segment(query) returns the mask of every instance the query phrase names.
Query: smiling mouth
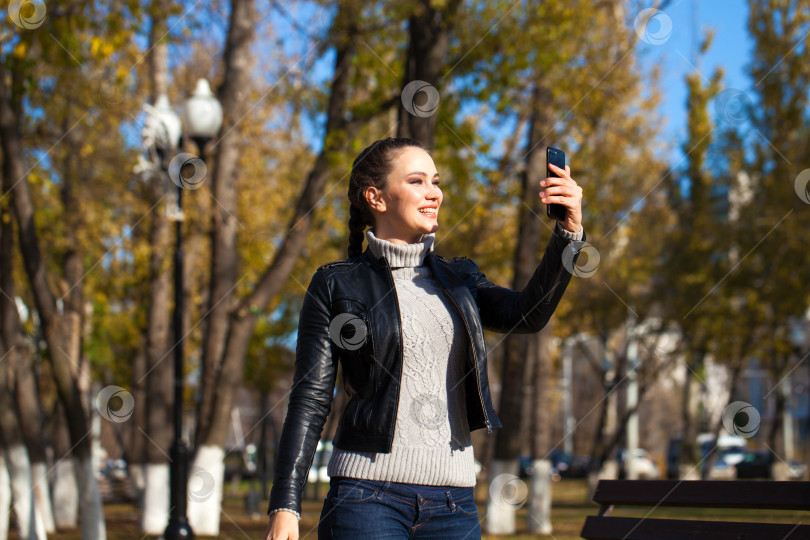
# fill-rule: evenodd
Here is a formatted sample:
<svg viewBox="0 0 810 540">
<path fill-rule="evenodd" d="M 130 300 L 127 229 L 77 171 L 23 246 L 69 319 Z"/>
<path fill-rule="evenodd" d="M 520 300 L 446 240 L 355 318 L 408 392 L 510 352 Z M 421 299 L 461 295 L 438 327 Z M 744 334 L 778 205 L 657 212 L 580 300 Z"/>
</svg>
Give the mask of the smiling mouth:
<svg viewBox="0 0 810 540">
<path fill-rule="evenodd" d="M 437 214 L 437 209 L 433 208 L 427 208 L 423 209 L 418 209 L 419 213 L 430 217 L 435 217 Z"/>
</svg>

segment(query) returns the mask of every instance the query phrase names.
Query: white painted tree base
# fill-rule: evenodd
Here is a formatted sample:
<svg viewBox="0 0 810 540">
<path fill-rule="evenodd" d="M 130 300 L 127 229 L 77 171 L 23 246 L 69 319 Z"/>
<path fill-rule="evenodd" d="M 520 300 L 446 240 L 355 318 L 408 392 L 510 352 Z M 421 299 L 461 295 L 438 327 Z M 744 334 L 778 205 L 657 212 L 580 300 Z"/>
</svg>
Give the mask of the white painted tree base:
<svg viewBox="0 0 810 540">
<path fill-rule="evenodd" d="M 552 483 L 551 479 L 552 465 L 550 460 L 545 459 L 532 461 L 532 472 L 530 482 L 530 491 L 527 523 L 529 532 L 536 534 L 547 535 L 552 535 L 551 510 Z"/>
<path fill-rule="evenodd" d="M 30 463 L 26 447 L 21 444 L 15 444 L 6 449 L 6 464 L 10 480 L 13 505 L 13 510 L 16 517 L 20 540 L 45 540 L 46 535 L 41 517 L 36 510 Z"/>
<path fill-rule="evenodd" d="M 189 469 L 188 494 L 188 516 L 190 525 L 196 536 L 219 536 L 219 530 L 224 478 L 224 449 L 214 445 L 206 445 L 198 449 L 194 463 Z"/>
<path fill-rule="evenodd" d="M 34 484 L 34 495 L 38 511 L 42 519 L 46 534 L 51 534 L 56 532 L 53 509 L 51 502 L 50 490 L 47 475 L 47 468 L 46 464 L 41 462 L 31 464 L 32 474 L 32 480 Z"/>
<path fill-rule="evenodd" d="M 8 536 L 8 530 L 10 514 L 11 496 L 10 480 L 5 459 L 4 452 L 0 448 L 0 540 L 7 540 Z"/>
<path fill-rule="evenodd" d="M 56 462 L 52 470 L 53 480 L 53 488 L 52 492 L 53 502 L 53 509 L 55 525 L 58 529 L 69 528 L 75 528 L 78 524 L 78 506 L 79 500 L 78 491 L 72 458 L 64 458 Z"/>
<path fill-rule="evenodd" d="M 143 498 L 143 494 L 145 487 L 145 466 L 140 464 L 128 464 L 129 477 L 131 484 L 135 491 L 138 501 L 141 502 Z"/>
<path fill-rule="evenodd" d="M 514 534 L 516 529 L 515 524 L 515 510 L 525 503 L 525 493 L 527 489 L 524 482 L 518 477 L 519 465 L 517 460 L 493 460 L 490 469 L 490 487 L 485 520 L 485 532 L 489 534 Z"/>
<path fill-rule="evenodd" d="M 164 532 L 169 520 L 170 498 L 170 469 L 168 463 L 157 464 L 151 463 L 145 466 L 142 519 L 141 524 L 141 529 L 144 533 L 161 536 Z"/>
<path fill-rule="evenodd" d="M 90 456 L 84 459 L 73 459 L 81 502 L 80 507 L 81 515 L 80 519 L 82 540 L 106 540 L 106 527 L 101 498 L 94 472 L 93 461 Z"/>
</svg>

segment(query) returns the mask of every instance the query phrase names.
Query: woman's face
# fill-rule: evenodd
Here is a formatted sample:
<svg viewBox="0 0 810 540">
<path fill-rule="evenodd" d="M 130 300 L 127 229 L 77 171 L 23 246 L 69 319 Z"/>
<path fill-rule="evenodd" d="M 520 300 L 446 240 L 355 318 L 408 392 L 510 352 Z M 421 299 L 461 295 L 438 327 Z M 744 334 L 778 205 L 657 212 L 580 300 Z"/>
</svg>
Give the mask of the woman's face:
<svg viewBox="0 0 810 540">
<path fill-rule="evenodd" d="M 417 242 L 421 235 L 435 232 L 438 228 L 438 211 L 443 199 L 442 191 L 439 187 L 439 175 L 432 159 L 426 151 L 415 147 L 408 147 L 398 153 L 392 162 L 392 169 L 387 178 L 386 187 L 371 204 L 375 217 L 375 235 L 390 242 L 402 244 Z M 365 194 L 369 199 L 369 190 Z"/>
</svg>

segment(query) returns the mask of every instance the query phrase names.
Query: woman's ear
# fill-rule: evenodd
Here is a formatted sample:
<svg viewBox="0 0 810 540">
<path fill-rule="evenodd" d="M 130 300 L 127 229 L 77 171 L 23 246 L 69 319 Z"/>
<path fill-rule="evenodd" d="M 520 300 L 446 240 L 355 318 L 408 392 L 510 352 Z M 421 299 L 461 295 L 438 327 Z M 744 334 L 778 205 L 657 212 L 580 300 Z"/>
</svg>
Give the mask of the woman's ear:
<svg viewBox="0 0 810 540">
<path fill-rule="evenodd" d="M 370 208 L 379 212 L 385 212 L 386 206 L 382 191 L 372 186 L 368 186 L 364 192 L 364 196 Z"/>
</svg>

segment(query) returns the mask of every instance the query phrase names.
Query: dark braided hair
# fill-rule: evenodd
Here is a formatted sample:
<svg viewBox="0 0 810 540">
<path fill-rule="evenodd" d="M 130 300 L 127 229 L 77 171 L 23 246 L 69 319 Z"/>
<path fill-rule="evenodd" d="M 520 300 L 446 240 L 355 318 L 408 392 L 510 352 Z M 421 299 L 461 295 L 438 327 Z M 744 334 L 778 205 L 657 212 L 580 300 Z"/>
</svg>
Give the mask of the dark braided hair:
<svg viewBox="0 0 810 540">
<path fill-rule="evenodd" d="M 376 141 L 362 151 L 355 159 L 353 163 L 349 183 L 348 196 L 350 203 L 348 226 L 349 230 L 348 256 L 352 257 L 361 254 L 365 227 L 374 225 L 373 215 L 364 195 L 367 187 L 373 187 L 382 190 L 386 187 L 386 180 L 392 168 L 392 163 L 401 150 L 410 147 L 415 147 L 426 150 L 420 142 L 409 138 L 387 138 Z"/>
</svg>

